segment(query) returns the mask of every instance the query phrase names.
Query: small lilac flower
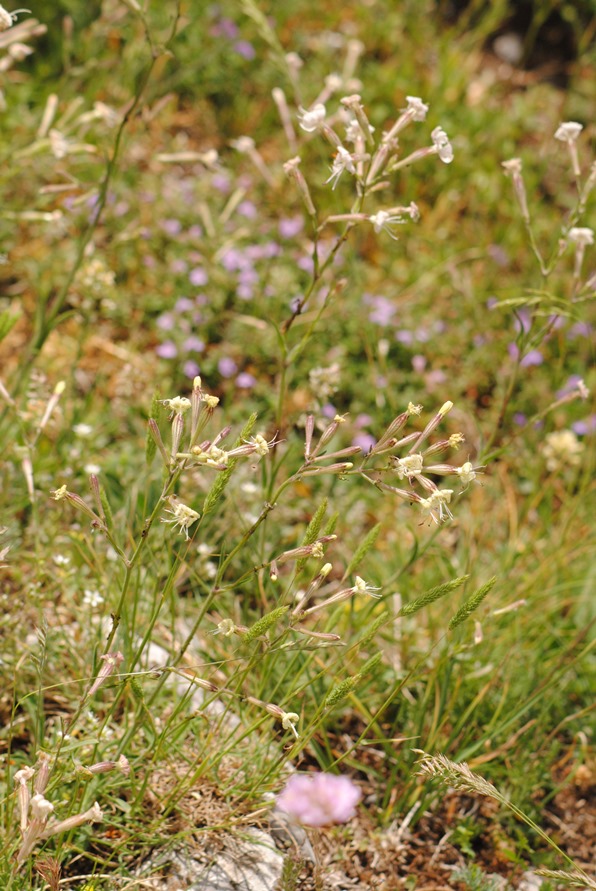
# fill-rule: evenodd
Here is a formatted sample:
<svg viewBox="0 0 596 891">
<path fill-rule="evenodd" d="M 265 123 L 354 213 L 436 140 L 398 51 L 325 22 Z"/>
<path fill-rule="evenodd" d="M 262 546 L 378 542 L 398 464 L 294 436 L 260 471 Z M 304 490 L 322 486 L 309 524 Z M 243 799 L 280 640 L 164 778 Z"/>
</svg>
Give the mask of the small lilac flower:
<svg viewBox="0 0 596 891">
<path fill-rule="evenodd" d="M 513 422 L 518 426 L 523 427 L 527 422 L 527 417 L 524 413 L 520 412 L 516 412 L 513 416 Z"/>
<path fill-rule="evenodd" d="M 528 367 L 541 365 L 544 361 L 544 358 L 541 352 L 537 350 L 531 350 L 523 357 L 520 363 L 520 367 Z"/>
<path fill-rule="evenodd" d="M 365 301 L 371 304 L 373 308 L 368 317 L 369 321 L 382 326 L 387 326 L 391 324 L 396 311 L 396 308 L 388 298 L 381 296 L 374 296 Z"/>
<path fill-rule="evenodd" d="M 189 273 L 189 279 L 192 285 L 199 287 L 207 284 L 208 280 L 208 276 L 205 270 L 201 267 L 196 267 Z"/>
<path fill-rule="evenodd" d="M 180 297 L 177 301 L 174 308 L 176 312 L 181 313 L 191 311 L 194 307 L 194 302 L 188 298 L 184 297 Z"/>
<path fill-rule="evenodd" d="M 516 331 L 527 333 L 530 331 L 532 322 L 530 314 L 528 310 L 523 308 L 518 310 L 514 319 L 514 326 Z"/>
<path fill-rule="evenodd" d="M 166 359 L 172 359 L 176 357 L 178 353 L 176 345 L 171 341 L 165 341 L 156 348 L 156 354 L 160 357 Z"/>
<path fill-rule="evenodd" d="M 173 237 L 179 234 L 182 230 L 182 226 L 181 222 L 177 219 L 166 219 L 160 224 L 162 230 L 168 235 Z"/>
<path fill-rule="evenodd" d="M 157 264 L 156 260 L 153 256 L 149 255 L 144 255 L 142 260 L 143 265 L 147 268 L 155 268 Z"/>
<path fill-rule="evenodd" d="M 226 17 L 223 17 L 211 27 L 210 32 L 211 36 L 221 36 L 226 37 L 231 40 L 238 36 L 239 31 L 238 27 L 234 21 Z"/>
<path fill-rule="evenodd" d="M 361 798 L 361 790 L 347 777 L 321 773 L 292 776 L 276 799 L 277 807 L 286 813 L 296 822 L 315 827 L 346 822 L 355 816 L 357 805 Z"/>
<path fill-rule="evenodd" d="M 183 366 L 183 371 L 184 375 L 188 378 L 193 379 L 200 374 L 200 368 L 197 363 L 192 360 L 187 360 Z"/>
<path fill-rule="evenodd" d="M 157 325 L 161 330 L 168 331 L 173 329 L 175 324 L 174 319 L 170 313 L 164 313 L 158 317 L 157 321 Z"/>
<path fill-rule="evenodd" d="M 231 377 L 235 374 L 237 370 L 237 366 L 236 362 L 232 359 L 228 357 L 222 357 L 218 363 L 218 370 L 222 377 L 227 378 Z"/>
<path fill-rule="evenodd" d="M 236 289 L 236 293 L 239 298 L 243 300 L 251 300 L 254 295 L 254 290 L 253 286 L 249 283 L 240 283 Z"/>
<path fill-rule="evenodd" d="M 183 345 L 185 352 L 202 352 L 205 348 L 205 343 L 198 337 L 193 335 L 186 339 Z"/>
<path fill-rule="evenodd" d="M 589 337 L 592 332 L 592 328 L 589 323 L 580 321 L 573 324 L 569 329 L 567 336 L 568 339 L 574 339 L 580 337 Z"/>
<path fill-rule="evenodd" d="M 238 214 L 248 219 L 255 219 L 258 214 L 257 209 L 254 203 L 250 201 L 246 200 L 239 203 L 237 209 Z"/>
<path fill-rule="evenodd" d="M 230 248 L 223 252 L 220 257 L 220 262 L 224 269 L 229 272 L 236 271 L 246 266 L 246 260 L 241 251 L 235 248 Z"/>
<path fill-rule="evenodd" d="M 395 338 L 398 342 L 408 346 L 412 345 L 414 341 L 414 336 L 412 332 L 406 329 L 402 329 L 396 333 Z"/>
<path fill-rule="evenodd" d="M 180 258 L 174 258 L 169 265 L 170 271 L 175 274 L 183 274 L 188 270 L 188 265 L 184 259 Z"/>
<path fill-rule="evenodd" d="M 335 406 L 330 403 L 326 403 L 321 410 L 324 417 L 332 419 L 338 414 L 337 410 Z"/>
<path fill-rule="evenodd" d="M 575 422 L 571 425 L 571 429 L 579 436 L 589 435 L 596 432 L 596 414 L 593 414 L 585 419 Z"/>
<path fill-rule="evenodd" d="M 226 195 L 230 190 L 231 186 L 230 182 L 230 178 L 226 175 L 222 173 L 217 173 L 212 176 L 211 182 L 212 186 L 218 191 Z"/>
<path fill-rule="evenodd" d="M 427 363 L 426 357 L 420 354 L 417 354 L 412 357 L 412 367 L 415 372 L 419 374 L 423 372 L 426 367 Z"/>
<path fill-rule="evenodd" d="M 359 446 L 364 454 L 367 454 L 376 443 L 377 439 L 371 434 L 366 432 L 363 432 L 356 434 L 352 440 L 352 446 Z"/>
<path fill-rule="evenodd" d="M 238 40 L 234 45 L 234 50 L 242 57 L 247 60 L 250 60 L 254 59 L 256 55 L 256 51 L 253 45 L 249 41 L 243 40 Z"/>
<path fill-rule="evenodd" d="M 188 230 L 188 235 L 190 239 L 197 240 L 203 237 L 203 231 L 201 226 L 197 224 L 193 224 Z"/>
<path fill-rule="evenodd" d="M 278 227 L 280 236 L 283 238 L 290 239 L 298 235 L 302 230 L 304 226 L 304 222 L 303 218 L 299 216 L 296 216 L 291 218 L 284 218 L 280 219 Z"/>
<path fill-rule="evenodd" d="M 492 244 L 487 247 L 487 252 L 491 259 L 500 267 L 506 267 L 510 261 L 507 253 L 500 245 Z"/>
<path fill-rule="evenodd" d="M 486 306 L 489 310 L 493 308 L 498 305 L 499 301 L 497 297 L 495 296 L 490 296 L 486 301 Z"/>
<path fill-rule="evenodd" d="M 250 389 L 255 386 L 256 380 L 253 375 L 247 372 L 243 372 L 238 375 L 235 382 L 238 387 L 242 389 Z"/>
<path fill-rule="evenodd" d="M 354 420 L 354 425 L 357 429 L 361 429 L 373 423 L 373 418 L 369 415 L 365 413 L 360 413 Z"/>
</svg>

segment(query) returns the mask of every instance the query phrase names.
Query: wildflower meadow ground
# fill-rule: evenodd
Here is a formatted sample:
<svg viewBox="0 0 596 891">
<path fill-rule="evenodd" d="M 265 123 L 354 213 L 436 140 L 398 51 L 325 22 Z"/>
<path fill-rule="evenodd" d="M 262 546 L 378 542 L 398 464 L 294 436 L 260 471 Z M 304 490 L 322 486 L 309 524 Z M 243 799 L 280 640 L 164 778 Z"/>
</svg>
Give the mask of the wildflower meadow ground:
<svg viewBox="0 0 596 891">
<path fill-rule="evenodd" d="M 594 18 L 590 0 L 556 4 L 365 0 L 360 3 L 166 0 L 41 0 L 29 10 L 0 7 L 0 236 L 0 889 L 215 888 L 212 870 L 254 866 L 256 879 L 234 879 L 230 887 L 278 891 L 596 888 L 594 577 L 594 197 L 596 193 Z M 175 870 L 192 859 L 195 879 Z"/>
</svg>

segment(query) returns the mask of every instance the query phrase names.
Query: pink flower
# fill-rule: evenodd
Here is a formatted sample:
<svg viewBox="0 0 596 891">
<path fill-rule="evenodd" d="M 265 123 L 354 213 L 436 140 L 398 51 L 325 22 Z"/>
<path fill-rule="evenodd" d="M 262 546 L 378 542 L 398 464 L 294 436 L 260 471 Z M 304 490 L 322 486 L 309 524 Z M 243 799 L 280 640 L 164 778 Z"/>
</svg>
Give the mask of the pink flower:
<svg viewBox="0 0 596 891">
<path fill-rule="evenodd" d="M 282 791 L 277 797 L 277 806 L 295 821 L 313 827 L 346 822 L 356 814 L 356 807 L 361 797 L 361 790 L 347 777 L 323 773 L 310 774 L 312 775 L 292 776 Z"/>
</svg>

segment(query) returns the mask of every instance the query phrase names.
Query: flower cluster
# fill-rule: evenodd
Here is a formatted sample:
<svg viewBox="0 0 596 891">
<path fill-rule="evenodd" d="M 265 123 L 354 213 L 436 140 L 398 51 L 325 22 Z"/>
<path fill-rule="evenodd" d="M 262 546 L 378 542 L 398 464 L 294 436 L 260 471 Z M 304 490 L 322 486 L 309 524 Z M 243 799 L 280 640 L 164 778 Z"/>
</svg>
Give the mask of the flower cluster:
<svg viewBox="0 0 596 891">
<path fill-rule="evenodd" d="M 54 806 L 45 796 L 50 774 L 50 756 L 40 751 L 37 768 L 25 767 L 20 769 L 13 775 L 16 789 L 17 807 L 22 835 L 22 841 L 17 856 L 17 863 L 22 864 L 31 854 L 37 843 L 60 833 L 68 832 L 86 823 L 101 821 L 104 817 L 97 801 L 88 810 L 59 821 L 47 822 L 54 811 Z M 118 766 L 126 770 L 122 761 Z M 124 759 L 127 769 L 129 763 Z M 91 774 L 99 771 L 92 769 Z"/>
<path fill-rule="evenodd" d="M 442 162 L 448 164 L 453 161 L 454 153 L 449 139 L 442 126 L 435 127 L 431 134 L 432 145 L 415 151 L 404 158 L 399 157 L 398 135 L 411 123 L 424 121 L 429 107 L 418 97 L 406 96 L 406 105 L 395 123 L 375 142 L 375 128 L 370 124 L 358 93 L 340 99 L 340 111 L 335 115 L 329 116 L 320 96 L 309 109 L 299 109 L 298 120 L 301 129 L 308 134 L 319 133 L 331 144 L 334 154 L 330 175 L 326 181 L 335 189 L 344 174 L 354 178 L 361 204 L 367 192 L 380 190 L 389 184 L 383 179 L 393 172 L 431 155 L 437 155 Z M 384 231 L 394 238 L 398 238 L 393 227 L 404 223 L 407 216 L 418 219 L 418 209 L 412 204 L 407 208 L 385 208 L 368 215 L 360 211 L 328 217 L 326 223 L 341 221 L 356 223 L 365 220 L 371 222 L 376 233 Z M 298 169 L 299 157 L 286 164 L 286 173 L 295 180 L 310 215 L 316 214 L 308 188 Z M 343 142 L 335 126 L 339 120 L 344 123 L 345 135 Z"/>
<path fill-rule="evenodd" d="M 320 827 L 338 823 L 345 823 L 356 815 L 356 807 L 361 798 L 361 792 L 354 782 L 347 777 L 323 773 L 316 773 L 309 775 L 293 775 L 276 799 L 277 808 L 287 814 L 292 820 L 307 826 Z"/>
<path fill-rule="evenodd" d="M 449 448 L 457 448 L 464 440 L 463 434 L 456 433 L 445 439 L 423 448 L 423 444 L 453 406 L 452 402 L 446 402 L 420 433 L 413 433 L 401 436 L 401 431 L 411 416 L 420 414 L 422 407 L 410 404 L 407 410 L 395 418 L 381 437 L 370 449 L 364 463 L 362 472 L 366 479 L 380 489 L 412 502 L 417 503 L 423 515 L 437 523 L 453 518 L 449 505 L 453 495 L 453 489 L 440 489 L 429 476 L 456 476 L 464 487 L 475 480 L 482 468 L 467 461 L 460 466 L 443 463 L 430 463 L 428 459 Z M 391 485 L 385 481 L 388 472 L 396 475 L 399 481 L 405 481 L 411 486 L 417 485 L 424 494 Z M 371 459 L 388 453 L 388 467 L 371 470 L 365 466 Z M 406 446 L 410 447 L 404 455 L 389 454 Z"/>
</svg>

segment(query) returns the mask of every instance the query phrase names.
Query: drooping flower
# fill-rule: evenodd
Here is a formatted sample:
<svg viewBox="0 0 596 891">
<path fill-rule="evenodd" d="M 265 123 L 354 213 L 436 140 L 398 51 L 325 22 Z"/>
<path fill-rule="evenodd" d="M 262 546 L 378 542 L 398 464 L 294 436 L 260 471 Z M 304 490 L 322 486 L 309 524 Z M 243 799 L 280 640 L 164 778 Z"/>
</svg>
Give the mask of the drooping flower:
<svg viewBox="0 0 596 891">
<path fill-rule="evenodd" d="M 435 127 L 431 133 L 431 137 L 440 160 L 446 163 L 452 163 L 454 155 L 453 149 L 445 131 L 440 127 Z"/>
<path fill-rule="evenodd" d="M 326 114 L 325 106 L 321 103 L 318 103 L 308 110 L 301 108 L 298 117 L 301 129 L 302 129 L 306 132 L 314 132 L 321 127 L 325 120 Z"/>
<path fill-rule="evenodd" d="M 406 110 L 410 113 L 412 120 L 418 122 L 425 120 L 429 107 L 418 97 L 410 96 L 406 96 L 407 106 Z"/>
<path fill-rule="evenodd" d="M 369 214 L 368 219 L 373 225 L 375 232 L 379 233 L 383 230 L 388 233 L 392 239 L 397 240 L 398 236 L 394 232 L 391 227 L 392 225 L 404 223 L 403 217 L 399 214 L 394 214 L 388 211 L 380 210 L 376 214 L 370 215 Z"/>
<path fill-rule="evenodd" d="M 583 125 L 577 122 L 571 121 L 567 122 L 561 123 L 554 134 L 555 139 L 569 143 L 575 142 L 583 129 Z"/>
<path fill-rule="evenodd" d="M 356 174 L 356 168 L 351 154 L 343 146 L 338 146 L 331 170 L 331 176 L 325 181 L 326 183 L 333 182 L 332 189 L 335 189 L 341 175 L 346 170 L 351 174 Z"/>
<path fill-rule="evenodd" d="M 318 773 L 308 776 L 292 776 L 276 799 L 277 807 L 286 813 L 295 821 L 308 826 L 317 827 L 346 822 L 355 815 L 357 805 L 361 798 L 361 790 L 347 777 L 323 773 Z"/>
<path fill-rule="evenodd" d="M 188 532 L 189 526 L 199 519 L 200 514 L 185 504 L 179 501 L 172 496 L 170 500 L 173 510 L 166 510 L 166 513 L 171 515 L 171 519 L 162 518 L 162 522 L 173 525 L 174 527 L 178 526 L 185 535 L 185 539 L 189 541 L 189 536 Z"/>
</svg>

